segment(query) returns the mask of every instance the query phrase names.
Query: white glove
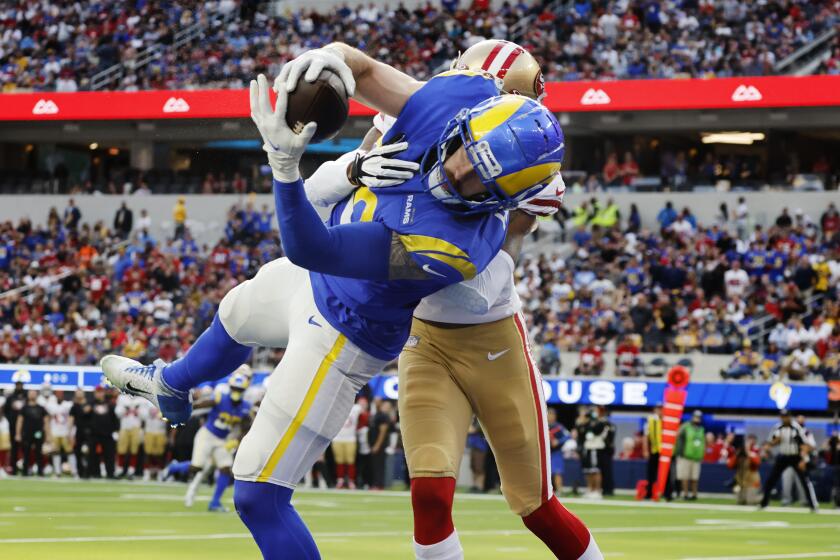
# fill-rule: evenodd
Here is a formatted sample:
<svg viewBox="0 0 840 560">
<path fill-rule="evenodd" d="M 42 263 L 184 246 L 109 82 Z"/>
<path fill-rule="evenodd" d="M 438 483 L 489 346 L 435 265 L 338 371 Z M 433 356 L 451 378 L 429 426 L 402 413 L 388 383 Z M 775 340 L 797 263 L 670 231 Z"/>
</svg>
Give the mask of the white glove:
<svg viewBox="0 0 840 560">
<path fill-rule="evenodd" d="M 264 75 L 260 74 L 257 79 L 250 82 L 250 99 L 251 117 L 262 136 L 263 148 L 267 153 L 269 162 L 275 179 L 281 182 L 290 183 L 297 181 L 300 177 L 298 164 L 308 144 L 316 130 L 316 123 L 312 122 L 308 123 L 299 134 L 295 134 L 286 124 L 286 112 L 288 97 L 287 91 L 281 88 L 277 93 L 277 100 L 274 109 L 271 107 L 268 82 Z"/>
<path fill-rule="evenodd" d="M 302 74 L 306 81 L 311 83 L 315 81 L 324 69 L 330 70 L 336 73 L 342 81 L 348 97 L 352 97 L 355 91 L 355 79 L 349 66 L 345 63 L 344 55 L 340 50 L 333 48 L 321 48 L 305 52 L 283 66 L 279 75 L 274 82 L 274 90 L 279 93 L 282 88 L 291 93 L 295 88 Z"/>
<path fill-rule="evenodd" d="M 357 153 L 353 162 L 348 165 L 348 177 L 351 183 L 357 186 L 365 186 L 373 188 L 396 186 L 412 178 L 420 166 L 416 162 L 391 159 L 392 156 L 408 148 L 408 142 L 401 142 L 394 144 L 390 144 L 377 147 L 364 154 Z"/>
</svg>

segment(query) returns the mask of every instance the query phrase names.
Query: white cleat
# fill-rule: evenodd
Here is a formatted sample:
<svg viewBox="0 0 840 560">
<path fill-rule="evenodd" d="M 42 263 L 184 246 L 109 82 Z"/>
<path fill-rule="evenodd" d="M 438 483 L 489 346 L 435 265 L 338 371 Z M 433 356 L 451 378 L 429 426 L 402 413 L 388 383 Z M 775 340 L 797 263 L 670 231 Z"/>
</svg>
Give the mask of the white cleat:
<svg viewBox="0 0 840 560">
<path fill-rule="evenodd" d="M 166 365 L 160 358 L 150 365 L 144 365 L 136 360 L 116 355 L 107 355 L 99 361 L 107 380 L 114 386 L 124 393 L 145 398 L 160 410 L 162 416 L 172 424 L 185 424 L 192 413 L 192 401 L 189 392 L 175 390 L 168 386 L 162 379 L 163 370 Z"/>
</svg>

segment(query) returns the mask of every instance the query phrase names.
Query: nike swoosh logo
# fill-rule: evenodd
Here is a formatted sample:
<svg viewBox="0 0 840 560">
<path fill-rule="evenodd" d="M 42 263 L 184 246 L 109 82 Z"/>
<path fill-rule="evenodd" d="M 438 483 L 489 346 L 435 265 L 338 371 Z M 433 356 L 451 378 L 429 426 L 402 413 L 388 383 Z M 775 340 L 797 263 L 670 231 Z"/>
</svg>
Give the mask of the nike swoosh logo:
<svg viewBox="0 0 840 560">
<path fill-rule="evenodd" d="M 428 273 L 434 275 L 442 277 L 445 277 L 445 275 L 435 271 L 427 264 L 424 264 L 422 267 L 423 270 Z"/>
<path fill-rule="evenodd" d="M 316 321 L 315 322 L 314 315 L 313 315 L 309 317 L 308 322 L 310 324 L 319 327 L 323 326 Z"/>
<path fill-rule="evenodd" d="M 129 392 L 133 393 L 151 395 L 151 393 L 136 388 L 131 385 L 131 382 L 127 382 L 125 388 L 127 392 Z"/>
<path fill-rule="evenodd" d="M 504 355 L 511 350 L 508 348 L 504 350 L 497 353 L 492 353 L 488 352 L 487 357 L 488 361 L 494 361 Z"/>
</svg>

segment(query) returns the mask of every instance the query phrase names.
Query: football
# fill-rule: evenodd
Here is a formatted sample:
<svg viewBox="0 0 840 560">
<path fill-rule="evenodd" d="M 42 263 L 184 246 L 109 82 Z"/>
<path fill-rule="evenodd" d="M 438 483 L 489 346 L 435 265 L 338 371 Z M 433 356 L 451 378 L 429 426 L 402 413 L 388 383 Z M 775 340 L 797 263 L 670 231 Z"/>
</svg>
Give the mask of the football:
<svg viewBox="0 0 840 560">
<path fill-rule="evenodd" d="M 308 123 L 313 121 L 317 123 L 317 129 L 312 141 L 318 142 L 332 138 L 340 131 L 348 119 L 349 103 L 343 83 L 337 74 L 328 70 L 323 70 L 316 81 L 309 83 L 301 77 L 294 91 L 289 94 L 286 116 L 287 123 L 292 130 L 297 132 Z"/>
</svg>

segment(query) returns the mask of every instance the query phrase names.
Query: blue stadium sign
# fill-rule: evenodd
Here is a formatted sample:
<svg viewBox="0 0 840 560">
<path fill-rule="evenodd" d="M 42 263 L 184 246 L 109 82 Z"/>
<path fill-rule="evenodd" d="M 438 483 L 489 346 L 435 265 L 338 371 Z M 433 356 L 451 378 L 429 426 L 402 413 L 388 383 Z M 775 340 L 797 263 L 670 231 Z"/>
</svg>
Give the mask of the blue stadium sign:
<svg viewBox="0 0 840 560">
<path fill-rule="evenodd" d="M 777 410 L 781 408 L 788 408 L 799 411 L 822 411 L 828 408 L 828 387 L 824 385 L 814 385 L 775 383 L 693 382 L 689 386 L 686 406 L 719 409 Z M 546 379 L 542 384 L 548 404 L 588 404 L 614 406 L 638 406 L 649 407 L 662 400 L 665 385 L 664 381 L 632 380 L 606 380 Z M 88 390 L 103 382 L 102 371 L 96 366 L 45 366 L 0 364 L 0 387 L 9 387 L 20 377 L 28 387 L 37 387 L 47 381 L 56 389 L 73 389 L 79 386 Z M 394 376 L 377 376 L 370 383 L 374 396 L 396 399 L 398 395 L 398 378 Z M 270 372 L 255 371 L 255 383 L 261 383 Z"/>
<path fill-rule="evenodd" d="M 795 410 L 808 411 L 826 410 L 828 403 L 828 388 L 824 385 L 717 382 L 698 382 L 689 384 L 686 406 L 721 409 L 753 409 L 776 410 L 787 407 Z M 647 381 L 555 379 L 546 379 L 543 383 L 544 393 L 548 404 L 588 404 L 614 406 L 652 406 L 662 400 L 666 383 L 662 381 Z M 398 394 L 398 378 L 394 376 L 379 376 L 372 381 L 371 385 L 376 396 L 394 399 Z"/>
</svg>

